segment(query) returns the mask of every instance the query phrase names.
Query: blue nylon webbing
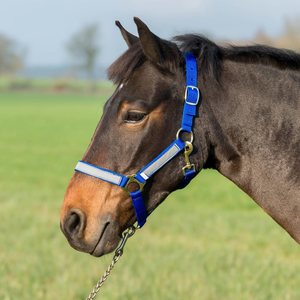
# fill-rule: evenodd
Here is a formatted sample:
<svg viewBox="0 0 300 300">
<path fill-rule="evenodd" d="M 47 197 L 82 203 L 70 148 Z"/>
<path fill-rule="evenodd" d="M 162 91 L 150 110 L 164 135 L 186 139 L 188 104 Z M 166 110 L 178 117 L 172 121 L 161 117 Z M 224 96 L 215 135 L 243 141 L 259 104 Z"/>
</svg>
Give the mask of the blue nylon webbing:
<svg viewBox="0 0 300 300">
<path fill-rule="evenodd" d="M 147 211 L 143 198 L 142 192 L 139 189 L 138 191 L 132 192 L 130 194 L 135 213 L 139 227 L 141 227 L 146 223 L 147 215 Z"/>
<path fill-rule="evenodd" d="M 96 178 L 118 186 L 123 187 L 125 186 L 128 180 L 128 177 L 124 175 L 120 174 L 104 168 L 99 167 L 83 161 L 79 161 L 75 167 L 75 171 L 77 171 L 82 173 Z"/>
<path fill-rule="evenodd" d="M 186 170 L 184 175 L 184 179 L 182 181 L 179 186 L 179 189 L 181 189 L 185 188 L 196 175 L 196 171 L 193 169 L 189 169 L 191 170 Z"/>
<path fill-rule="evenodd" d="M 195 58 L 192 53 L 186 53 L 185 57 L 186 63 L 186 83 L 185 102 L 184 106 L 182 119 L 182 123 L 181 127 L 183 131 L 190 132 L 192 131 L 194 118 L 197 112 L 197 105 L 200 97 L 200 93 L 197 87 L 197 62 Z"/>
<path fill-rule="evenodd" d="M 151 177 L 160 169 L 167 163 L 183 150 L 185 145 L 183 141 L 180 139 L 176 139 L 166 148 L 157 156 L 149 163 L 140 170 L 135 177 L 138 180 L 142 183 L 144 183 Z"/>
</svg>

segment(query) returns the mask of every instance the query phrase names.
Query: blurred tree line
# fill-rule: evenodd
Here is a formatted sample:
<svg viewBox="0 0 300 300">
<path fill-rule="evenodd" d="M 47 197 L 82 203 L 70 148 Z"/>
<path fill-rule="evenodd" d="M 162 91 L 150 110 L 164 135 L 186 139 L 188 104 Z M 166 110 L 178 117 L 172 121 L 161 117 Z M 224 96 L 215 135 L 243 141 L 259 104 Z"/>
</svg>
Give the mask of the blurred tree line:
<svg viewBox="0 0 300 300">
<path fill-rule="evenodd" d="M 255 40 L 257 43 L 269 45 L 275 47 L 282 48 L 286 48 L 294 50 L 298 52 L 300 52 L 300 17 L 298 18 L 285 20 L 285 21 L 282 32 L 279 36 L 275 37 L 271 37 L 264 32 L 263 30 L 259 30 L 256 35 Z"/>
<path fill-rule="evenodd" d="M 0 75 L 8 75 L 16 73 L 18 71 L 23 67 L 24 63 L 24 51 L 21 47 L 16 41 L 9 37 L 5 35 L 0 33 Z"/>
<path fill-rule="evenodd" d="M 99 44 L 100 40 L 99 31 L 99 26 L 95 23 L 93 23 L 82 27 L 79 31 L 73 34 L 65 45 L 65 49 L 72 63 L 73 69 L 84 72 L 87 78 L 92 79 L 94 78 L 96 68 L 98 67 L 98 60 L 100 52 L 100 48 Z M 256 43 L 264 44 L 280 48 L 288 48 L 300 52 L 300 17 L 293 19 L 287 19 L 284 24 L 282 33 L 276 37 L 269 36 L 265 31 L 261 30 L 258 31 L 254 39 Z M 11 75 L 17 73 L 24 65 L 24 59 L 25 53 L 17 41 L 5 35 L 0 33 L 0 75 Z"/>
<path fill-rule="evenodd" d="M 100 49 L 99 43 L 100 39 L 99 34 L 99 26 L 94 23 L 83 27 L 77 32 L 72 35 L 65 47 L 65 48 L 72 63 L 72 68 L 84 72 L 89 79 L 93 79 L 95 74 L 95 70 L 97 66 Z M 11 75 L 15 74 L 24 67 L 24 49 L 13 39 L 5 35 L 0 33 L 0 75 Z"/>
</svg>

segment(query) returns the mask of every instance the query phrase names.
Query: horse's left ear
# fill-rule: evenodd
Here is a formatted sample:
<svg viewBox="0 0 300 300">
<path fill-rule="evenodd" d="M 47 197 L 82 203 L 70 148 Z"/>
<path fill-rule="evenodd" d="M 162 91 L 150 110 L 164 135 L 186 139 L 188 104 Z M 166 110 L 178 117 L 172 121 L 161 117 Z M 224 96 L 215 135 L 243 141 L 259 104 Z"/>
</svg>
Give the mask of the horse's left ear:
<svg viewBox="0 0 300 300">
<path fill-rule="evenodd" d="M 139 41 L 138 37 L 137 37 L 126 30 L 117 19 L 115 22 L 116 26 L 120 29 L 122 35 L 125 41 L 128 46 L 129 47 Z"/>
<path fill-rule="evenodd" d="M 165 40 L 161 39 L 153 33 L 150 30 L 139 18 L 135 17 L 134 20 L 137 26 L 140 42 L 144 53 L 149 60 L 155 64 L 163 68 L 169 68 L 171 71 L 179 60 L 180 54 L 179 50 L 175 44 Z"/>
</svg>

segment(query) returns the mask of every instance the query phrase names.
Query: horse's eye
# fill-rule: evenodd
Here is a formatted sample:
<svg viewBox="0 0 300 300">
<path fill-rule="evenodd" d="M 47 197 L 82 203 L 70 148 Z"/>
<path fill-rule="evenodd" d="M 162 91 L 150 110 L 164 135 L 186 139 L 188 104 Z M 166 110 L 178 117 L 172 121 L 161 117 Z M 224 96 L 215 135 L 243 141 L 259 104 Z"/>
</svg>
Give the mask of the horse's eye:
<svg viewBox="0 0 300 300">
<path fill-rule="evenodd" d="M 138 111 L 128 111 L 125 116 L 125 122 L 128 123 L 136 123 L 141 121 L 145 118 L 146 114 L 146 113 Z"/>
</svg>

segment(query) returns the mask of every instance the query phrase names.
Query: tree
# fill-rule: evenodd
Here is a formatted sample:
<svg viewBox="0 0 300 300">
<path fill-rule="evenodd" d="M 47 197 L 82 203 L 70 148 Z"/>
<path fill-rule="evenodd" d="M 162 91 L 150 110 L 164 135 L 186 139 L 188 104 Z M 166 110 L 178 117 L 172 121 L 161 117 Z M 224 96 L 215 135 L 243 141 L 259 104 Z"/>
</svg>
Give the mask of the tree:
<svg viewBox="0 0 300 300">
<path fill-rule="evenodd" d="M 285 47 L 293 49 L 297 51 L 300 51 L 300 21 L 299 17 L 294 19 L 286 19 L 285 21 L 283 33 L 280 38 L 279 40 L 279 44 L 281 47 Z"/>
<path fill-rule="evenodd" d="M 94 77 L 94 72 L 97 62 L 100 51 L 99 43 L 98 42 L 99 28 L 97 24 L 91 24 L 86 26 L 72 36 L 66 46 L 66 48 L 69 53 L 71 58 L 79 68 L 83 69 L 88 75 L 90 79 Z"/>
<path fill-rule="evenodd" d="M 260 30 L 257 32 L 255 40 L 259 43 L 261 43 L 281 48 L 286 48 L 294 50 L 300 52 L 300 18 L 297 18 L 293 19 L 286 19 L 283 28 L 282 32 L 279 36 L 272 37 L 268 35 L 262 30 Z"/>
<path fill-rule="evenodd" d="M 23 67 L 23 58 L 22 51 L 19 45 L 12 39 L 0 33 L 0 74 L 13 74 L 15 73 Z"/>
</svg>

